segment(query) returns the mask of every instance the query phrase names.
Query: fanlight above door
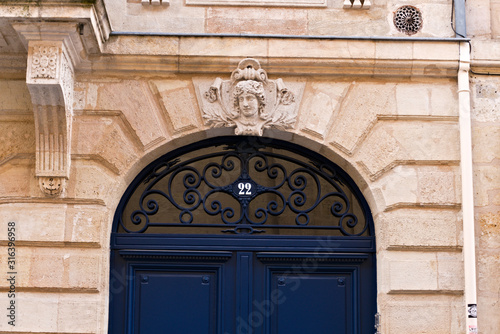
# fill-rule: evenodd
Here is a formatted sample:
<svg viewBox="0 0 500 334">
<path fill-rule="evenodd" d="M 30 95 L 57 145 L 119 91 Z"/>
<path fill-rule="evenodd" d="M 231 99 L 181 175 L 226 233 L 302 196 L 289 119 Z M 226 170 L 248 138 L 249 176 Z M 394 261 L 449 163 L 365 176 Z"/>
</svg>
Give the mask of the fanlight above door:
<svg viewBox="0 0 500 334">
<path fill-rule="evenodd" d="M 169 153 L 149 165 L 130 186 L 117 211 L 118 233 L 221 234 L 305 235 L 358 236 L 373 236 L 372 224 L 368 207 L 359 190 L 351 179 L 341 168 L 314 152 L 280 140 L 258 137 L 235 137 L 220 137 L 200 142 Z"/>
</svg>

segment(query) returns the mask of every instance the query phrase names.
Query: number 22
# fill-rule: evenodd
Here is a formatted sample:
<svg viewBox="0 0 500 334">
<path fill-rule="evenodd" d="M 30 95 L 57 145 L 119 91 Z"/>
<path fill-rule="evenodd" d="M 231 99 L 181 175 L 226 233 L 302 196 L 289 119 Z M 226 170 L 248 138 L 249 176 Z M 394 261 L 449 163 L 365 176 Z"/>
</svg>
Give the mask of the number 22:
<svg viewBox="0 0 500 334">
<path fill-rule="evenodd" d="M 241 195 L 250 195 L 252 194 L 251 190 L 252 186 L 251 183 L 239 183 L 238 186 L 239 190 L 240 190 L 238 194 Z"/>
</svg>

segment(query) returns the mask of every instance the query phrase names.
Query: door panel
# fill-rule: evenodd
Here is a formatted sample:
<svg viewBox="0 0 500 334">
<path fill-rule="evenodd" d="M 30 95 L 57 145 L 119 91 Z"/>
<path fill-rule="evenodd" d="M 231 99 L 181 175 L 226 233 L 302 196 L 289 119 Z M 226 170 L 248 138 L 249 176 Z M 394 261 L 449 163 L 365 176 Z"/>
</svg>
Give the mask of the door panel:
<svg viewBox="0 0 500 334">
<path fill-rule="evenodd" d="M 158 271 L 144 271 L 137 274 L 137 296 L 135 304 L 139 306 L 136 311 L 137 319 L 136 332 L 143 334 L 154 334 L 161 333 L 168 329 L 168 334 L 203 333 L 216 334 L 217 312 L 217 277 L 215 273 L 206 272 Z"/>
<path fill-rule="evenodd" d="M 271 291 L 277 291 L 281 302 L 276 304 L 276 311 L 271 320 L 271 334 L 306 333 L 324 333 L 347 334 L 349 326 L 352 321 L 352 315 L 349 311 L 352 303 L 352 284 L 349 276 L 341 276 L 334 274 L 289 275 L 285 277 L 280 273 L 273 273 Z"/>
<path fill-rule="evenodd" d="M 348 258 L 338 254 L 324 254 L 320 257 L 304 253 L 257 253 L 256 271 L 262 273 L 255 277 L 256 286 L 265 291 L 261 298 L 272 303 L 268 307 L 269 313 L 264 330 L 256 333 L 275 334 L 304 333 L 322 333 L 345 334 L 358 333 L 358 320 L 355 315 L 359 315 L 358 290 L 360 268 L 367 258 L 360 254 L 350 254 Z M 348 259 L 350 264 L 344 263 Z"/>
</svg>

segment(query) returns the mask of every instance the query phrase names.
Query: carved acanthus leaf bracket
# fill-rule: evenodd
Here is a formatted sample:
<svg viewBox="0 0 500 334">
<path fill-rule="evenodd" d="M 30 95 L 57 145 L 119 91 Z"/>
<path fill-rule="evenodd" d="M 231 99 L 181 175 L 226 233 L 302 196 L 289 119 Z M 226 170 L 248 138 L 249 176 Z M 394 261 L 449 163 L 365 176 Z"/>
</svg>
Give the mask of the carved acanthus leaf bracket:
<svg viewBox="0 0 500 334">
<path fill-rule="evenodd" d="M 220 78 L 216 78 L 212 85 L 200 97 L 203 114 L 206 124 L 212 127 L 235 127 L 235 135 L 257 135 L 262 136 L 264 129 L 273 127 L 280 129 L 292 128 L 296 121 L 298 104 L 296 94 L 287 88 L 282 79 L 269 80 L 266 71 L 262 69 L 260 64 L 256 59 L 248 58 L 241 61 L 231 75 L 231 79 L 225 81 Z"/>
<path fill-rule="evenodd" d="M 64 41 L 51 41 L 29 40 L 28 49 L 27 82 L 33 105 L 35 120 L 36 142 L 36 175 L 39 179 L 40 188 L 45 195 L 52 196 L 59 196 L 64 189 L 65 179 L 69 179 L 70 167 L 70 152 L 74 72 L 73 65 L 68 54 Z"/>
</svg>

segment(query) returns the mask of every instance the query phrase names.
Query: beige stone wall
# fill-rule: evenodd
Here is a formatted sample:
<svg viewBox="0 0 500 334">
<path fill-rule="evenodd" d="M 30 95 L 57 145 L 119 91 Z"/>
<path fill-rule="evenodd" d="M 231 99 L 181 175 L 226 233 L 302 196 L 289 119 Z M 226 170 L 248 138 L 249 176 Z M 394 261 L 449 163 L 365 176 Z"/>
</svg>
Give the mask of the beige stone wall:
<svg viewBox="0 0 500 334">
<path fill-rule="evenodd" d="M 326 0 L 324 6 L 294 6 L 291 0 L 288 5 L 272 7 L 266 5 L 264 1 L 224 1 L 225 4 L 238 3 L 238 6 L 204 5 L 190 5 L 181 0 L 170 0 L 168 5 L 143 5 L 140 0 L 129 0 L 125 1 L 105 0 L 109 12 L 112 12 L 111 23 L 115 31 L 130 31 L 195 34 L 203 33 L 301 35 L 362 36 L 406 36 L 395 28 L 393 22 L 393 11 L 410 3 L 403 1 L 386 0 L 372 1 L 369 9 L 344 9 L 344 0 Z M 451 2 L 442 0 L 437 1 L 420 0 L 409 4 L 418 8 L 422 13 L 423 23 L 422 30 L 414 36 L 422 37 L 453 37 L 454 33 L 450 26 Z M 260 6 L 241 6 L 242 3 L 262 4 Z M 301 4 L 311 3 L 316 4 L 322 1 L 300 1 Z M 203 2 L 190 1 L 194 4 Z"/>
<path fill-rule="evenodd" d="M 26 87 L 24 81 L 0 81 L 1 87 L 8 87 L 17 99 L 1 98 L 1 126 L 5 128 L 0 169 L 1 200 L 0 216 L 18 225 L 19 309 L 17 330 L 24 332 L 75 333 L 106 333 L 109 285 L 109 239 L 114 210 L 127 185 L 140 170 L 155 158 L 176 147 L 208 137 L 232 133 L 232 129 L 209 129 L 203 123 L 196 96 L 195 82 L 213 80 L 215 75 L 144 77 L 128 78 L 87 75 L 80 76 L 75 83 L 71 175 L 65 191 L 60 198 L 47 198 L 40 190 L 34 176 L 34 156 L 33 121 Z M 263 135 L 289 140 L 316 150 L 343 166 L 361 187 L 370 204 L 375 219 L 377 240 L 378 300 L 384 333 L 421 333 L 424 326 L 428 333 L 463 333 L 463 269 L 461 247 L 459 140 L 456 83 L 453 79 L 384 79 L 325 77 L 281 76 L 285 82 L 299 82 L 305 84 L 298 122 L 290 132 L 267 130 Z M 0 333 L 10 333 L 11 329 L 1 322 Z M 6 231 L 2 228 L 0 239 L 6 240 Z M 6 294 L 0 294 L 0 302 L 6 302 Z M 6 289 L 6 281 L 0 283 L 0 288 Z"/>
<path fill-rule="evenodd" d="M 500 327 L 500 320 L 498 316 L 500 309 L 500 167 L 500 60 L 500 26 L 498 17 L 500 16 L 500 3 L 496 0 L 484 0 L 472 2 L 467 2 L 468 35 L 472 37 L 471 45 L 472 55 L 471 69 L 472 131 L 472 145 L 474 165 L 474 193 L 476 236 L 476 251 L 478 287 L 478 317 L 479 329 L 481 333 L 495 333 Z"/>
<path fill-rule="evenodd" d="M 497 331 L 500 326 L 500 320 L 498 316 L 500 309 L 500 163 L 500 77 L 496 76 L 473 75 L 472 80 L 473 153 L 474 165 L 474 195 L 477 239 L 478 315 L 479 327 L 482 333 L 491 333 Z"/>
</svg>

